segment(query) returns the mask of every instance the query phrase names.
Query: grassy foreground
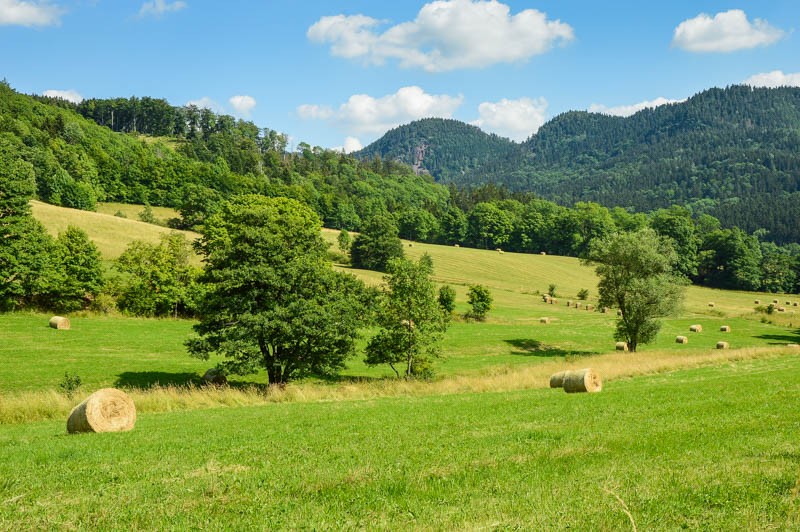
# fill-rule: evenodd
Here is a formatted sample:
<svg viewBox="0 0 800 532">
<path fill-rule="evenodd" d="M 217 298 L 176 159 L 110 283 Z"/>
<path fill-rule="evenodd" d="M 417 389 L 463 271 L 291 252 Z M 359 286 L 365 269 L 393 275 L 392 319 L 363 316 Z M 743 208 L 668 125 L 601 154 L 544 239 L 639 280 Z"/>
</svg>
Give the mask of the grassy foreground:
<svg viewBox="0 0 800 532">
<path fill-rule="evenodd" d="M 593 530 L 630 529 L 632 520 L 640 530 L 793 528 L 800 526 L 798 496 L 800 464 L 800 356 L 788 356 L 609 382 L 601 395 L 566 395 L 558 389 L 292 404 L 141 415 L 134 432 L 65 436 L 63 422 L 44 422 L 6 427 L 0 433 L 0 526 L 7 529 L 260 528 L 588 529 Z"/>
</svg>

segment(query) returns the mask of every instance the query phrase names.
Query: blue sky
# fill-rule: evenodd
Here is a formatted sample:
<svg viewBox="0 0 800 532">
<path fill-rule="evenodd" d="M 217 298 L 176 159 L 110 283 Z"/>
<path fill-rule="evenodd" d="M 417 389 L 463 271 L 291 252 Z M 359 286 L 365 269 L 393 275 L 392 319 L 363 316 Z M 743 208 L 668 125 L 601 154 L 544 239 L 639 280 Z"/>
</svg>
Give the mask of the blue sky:
<svg viewBox="0 0 800 532">
<path fill-rule="evenodd" d="M 70 98 L 160 96 L 178 106 L 193 102 L 287 133 L 295 144 L 302 141 L 329 148 L 365 146 L 390 128 L 426 116 L 452 117 L 519 141 L 529 136 L 547 120 L 567 110 L 588 110 L 625 115 L 645 106 L 683 99 L 707 88 L 746 82 L 756 85 L 800 85 L 800 48 L 795 30 L 800 26 L 800 2 L 792 0 L 726 2 L 673 0 L 669 2 L 511 0 L 367 1 L 326 1 L 76 0 L 0 0 L 0 75 L 20 92 L 60 94 Z"/>
</svg>

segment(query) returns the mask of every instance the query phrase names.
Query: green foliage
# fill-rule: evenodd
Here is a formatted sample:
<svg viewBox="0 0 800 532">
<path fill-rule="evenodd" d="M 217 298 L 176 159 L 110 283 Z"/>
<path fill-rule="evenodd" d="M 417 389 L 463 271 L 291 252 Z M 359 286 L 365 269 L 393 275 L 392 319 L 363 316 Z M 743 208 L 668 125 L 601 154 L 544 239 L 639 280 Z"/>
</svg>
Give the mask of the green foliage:
<svg viewBox="0 0 800 532">
<path fill-rule="evenodd" d="M 217 353 L 229 359 L 223 367 L 230 374 L 247 374 L 265 368 L 270 384 L 279 384 L 310 374 L 325 375 L 337 372 L 354 352 L 354 343 L 364 319 L 364 285 L 349 275 L 334 271 L 325 258 L 327 246 L 320 235 L 320 221 L 313 211 L 295 200 L 254 196 L 243 196 L 223 205 L 219 213 L 206 220 L 205 231 L 199 247 L 206 263 L 202 278 L 206 291 L 199 303 L 200 322 L 194 327 L 199 336 L 187 342 L 191 355 L 202 358 Z"/>
<path fill-rule="evenodd" d="M 492 309 L 493 299 L 490 291 L 486 286 L 480 285 L 471 285 L 468 290 L 467 296 L 470 307 L 469 317 L 480 321 L 484 321 L 488 312 Z"/>
<path fill-rule="evenodd" d="M 153 212 L 152 207 L 148 204 L 146 204 L 143 210 L 138 213 L 138 217 L 140 221 L 147 223 L 154 224 L 158 225 L 158 221 L 155 216 Z"/>
<path fill-rule="evenodd" d="M 58 288 L 58 299 L 54 303 L 55 307 L 67 311 L 75 310 L 87 307 L 100 293 L 104 285 L 103 270 L 101 262 L 100 253 L 84 231 L 75 227 L 69 226 L 64 232 L 59 234 L 56 241 L 58 248 L 58 262 L 60 266 L 63 279 Z"/>
<path fill-rule="evenodd" d="M 69 398 L 72 399 L 76 392 L 78 391 L 82 384 L 82 380 L 80 376 L 76 375 L 70 375 L 69 372 L 65 372 L 63 379 L 59 383 L 58 387 L 60 392 L 65 395 Z"/>
<path fill-rule="evenodd" d="M 352 239 L 349 233 L 346 229 L 342 229 L 339 233 L 337 237 L 337 244 L 339 249 L 342 253 L 346 254 L 350 252 L 350 248 L 352 244 Z"/>
<path fill-rule="evenodd" d="M 678 257 L 669 240 L 656 234 L 652 229 L 647 228 L 631 233 L 621 233 L 593 242 L 588 258 L 589 263 L 596 264 L 596 272 L 599 278 L 598 288 L 601 306 L 616 307 L 623 313 L 617 320 L 615 339 L 627 342 L 630 350 L 634 353 L 640 344 L 645 344 L 653 341 L 661 327 L 660 319 L 675 312 L 683 297 L 683 279 L 673 271 Z"/>
<path fill-rule="evenodd" d="M 577 293 L 577 298 L 580 300 L 584 301 L 588 299 L 590 293 L 588 289 L 584 288 Z"/>
<path fill-rule="evenodd" d="M 549 296 L 554 297 L 558 296 L 557 295 L 556 291 L 557 287 L 554 283 L 550 283 L 552 284 L 549 284 L 547 292 Z"/>
<path fill-rule="evenodd" d="M 439 290 L 437 300 L 440 307 L 444 314 L 445 319 L 449 321 L 451 319 L 456 307 L 456 291 L 451 285 L 442 285 Z"/>
<path fill-rule="evenodd" d="M 365 363 L 369 365 L 388 364 L 399 378 L 401 370 L 406 378 L 413 376 L 429 377 L 432 373 L 431 360 L 439 355 L 441 337 L 447 325 L 442 306 L 438 300 L 434 284 L 430 278 L 432 270 L 428 262 L 422 259 L 416 263 L 402 259 L 395 259 L 390 262 L 388 275 L 384 277 L 387 287 L 384 292 L 377 320 L 381 330 L 367 343 Z"/>
<path fill-rule="evenodd" d="M 351 247 L 351 260 L 354 267 L 379 271 L 386 271 L 391 260 L 403 257 L 403 248 L 398 233 L 398 229 L 391 217 L 386 215 L 380 215 L 371 219 L 363 230 L 354 240 Z"/>
<path fill-rule="evenodd" d="M 157 245 L 135 240 L 116 261 L 115 269 L 124 274 L 119 291 L 117 306 L 124 312 L 139 316 L 175 316 L 192 313 L 198 289 L 196 283 L 197 271 L 189 264 L 190 244 L 181 233 L 171 233 L 163 236 L 161 242 Z"/>
</svg>

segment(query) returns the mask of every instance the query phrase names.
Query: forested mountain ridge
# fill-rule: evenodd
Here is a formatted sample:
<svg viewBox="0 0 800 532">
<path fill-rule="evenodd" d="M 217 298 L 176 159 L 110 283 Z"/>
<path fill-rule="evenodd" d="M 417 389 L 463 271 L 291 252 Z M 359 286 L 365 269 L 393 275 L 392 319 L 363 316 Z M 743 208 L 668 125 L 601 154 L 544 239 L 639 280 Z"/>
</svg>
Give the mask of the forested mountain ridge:
<svg viewBox="0 0 800 532">
<path fill-rule="evenodd" d="M 644 110 L 625 118 L 578 111 L 567 112 L 552 119 L 520 146 L 508 141 L 508 150 L 489 150 L 501 155 L 475 167 L 465 156 L 438 155 L 450 162 L 446 170 L 434 175 L 443 182 L 464 186 L 492 183 L 517 191 L 532 192 L 564 205 L 571 205 L 579 201 L 595 201 L 608 207 L 620 206 L 643 212 L 678 204 L 688 206 L 695 215 L 706 213 L 715 216 L 726 226 L 738 226 L 750 232 L 765 230 L 769 239 L 778 242 L 800 242 L 800 228 L 795 224 L 800 214 L 800 88 L 753 88 L 746 85 L 706 90 L 685 101 Z M 387 154 L 394 153 L 388 135 L 375 143 Z M 409 138 L 420 123 L 416 122 L 405 127 Z M 439 140 L 439 145 L 444 148 L 458 141 Z M 361 153 L 371 153 L 374 147 L 370 144 Z"/>
<path fill-rule="evenodd" d="M 458 182 L 460 176 L 492 164 L 512 157 L 519 152 L 519 145 L 495 134 L 487 134 L 477 127 L 453 119 L 427 118 L 390 130 L 384 136 L 353 155 L 365 159 L 378 157 L 402 162 L 411 166 L 418 172 L 428 172 L 439 182 Z"/>
</svg>

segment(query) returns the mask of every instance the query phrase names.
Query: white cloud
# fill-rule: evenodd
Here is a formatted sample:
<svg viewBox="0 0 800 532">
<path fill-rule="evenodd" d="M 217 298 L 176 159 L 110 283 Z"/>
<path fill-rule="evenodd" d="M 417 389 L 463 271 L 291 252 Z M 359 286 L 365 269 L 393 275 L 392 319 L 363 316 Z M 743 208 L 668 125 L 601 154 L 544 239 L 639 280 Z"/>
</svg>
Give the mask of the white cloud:
<svg viewBox="0 0 800 532">
<path fill-rule="evenodd" d="M 691 52 L 729 52 L 773 44 L 779 40 L 785 35 L 784 31 L 769 25 L 766 20 L 756 19 L 751 23 L 743 10 L 735 9 L 718 13 L 713 17 L 703 13 L 694 18 L 683 21 L 675 28 L 672 45 Z"/>
<path fill-rule="evenodd" d="M 186 106 L 190 106 L 193 105 L 199 108 L 208 109 L 218 114 L 224 113 L 224 110 L 220 104 L 208 96 L 205 96 L 195 100 L 191 100 L 186 103 Z"/>
<path fill-rule="evenodd" d="M 43 96 L 54 98 L 59 98 L 78 104 L 82 102 L 84 98 L 77 91 L 73 90 L 59 90 L 52 89 L 42 92 Z"/>
<path fill-rule="evenodd" d="M 244 116 L 248 116 L 252 110 L 256 105 L 256 100 L 252 96 L 246 95 L 236 95 L 229 98 L 229 102 L 233 107 L 238 114 Z"/>
<path fill-rule="evenodd" d="M 463 101 L 463 96 L 435 95 L 428 94 L 418 86 L 402 87 L 395 93 L 376 98 L 365 94 L 354 94 L 336 110 L 326 107 L 306 104 L 298 107 L 297 111 L 302 118 L 331 120 L 348 133 L 357 134 L 379 135 L 396 126 L 418 119 L 432 117 L 449 118 Z"/>
<path fill-rule="evenodd" d="M 800 87 L 800 73 L 787 74 L 779 70 L 769 72 L 756 74 L 746 79 L 742 84 L 758 87 L 766 87 L 773 88 L 785 86 L 792 87 Z"/>
<path fill-rule="evenodd" d="M 45 1 L 5 0 L 0 0 L 0 26 L 7 25 L 13 25 L 30 27 L 33 26 L 50 26 L 59 25 L 61 16 L 65 13 L 64 9 L 55 4 Z"/>
<path fill-rule="evenodd" d="M 397 24 L 382 32 L 377 29 L 385 22 L 363 15 L 346 16 L 340 15 L 323 17 L 308 29 L 307 36 L 311 41 L 330 44 L 332 55 L 353 59 L 358 57 L 368 64 L 382 64 L 388 59 L 397 59 L 402 67 L 421 68 L 430 72 L 446 71 L 465 68 L 479 68 L 498 63 L 518 62 L 549 51 L 553 46 L 566 44 L 575 38 L 573 28 L 559 20 L 549 20 L 546 14 L 534 9 L 526 9 L 512 16 L 509 6 L 494 0 L 437 0 L 424 5 L 413 21 Z"/>
<path fill-rule="evenodd" d="M 167 13 L 180 11 L 188 6 L 186 2 L 178 0 L 173 2 L 168 2 L 165 0 L 152 0 L 154 1 L 145 2 L 141 7 L 138 14 L 139 17 L 143 17 L 150 16 L 159 17 Z"/>
<path fill-rule="evenodd" d="M 662 105 L 674 103 L 681 103 L 687 99 L 668 99 L 663 97 L 659 97 L 653 100 L 643 101 L 635 104 L 610 107 L 602 104 L 591 104 L 587 111 L 591 112 L 624 117 L 630 116 L 646 108 L 654 108 Z"/>
<path fill-rule="evenodd" d="M 484 102 L 479 105 L 479 118 L 471 123 L 486 131 L 495 133 L 519 142 L 523 141 L 538 130 L 545 123 L 548 103 L 544 98 L 533 99 L 529 98 L 522 98 L 515 100 L 509 100 L 504 98 L 497 102 Z"/>
<path fill-rule="evenodd" d="M 350 153 L 361 150 L 363 146 L 359 139 L 355 137 L 349 136 L 345 138 L 343 146 L 333 148 L 332 150 L 337 152 L 342 151 L 346 153 Z"/>
</svg>

